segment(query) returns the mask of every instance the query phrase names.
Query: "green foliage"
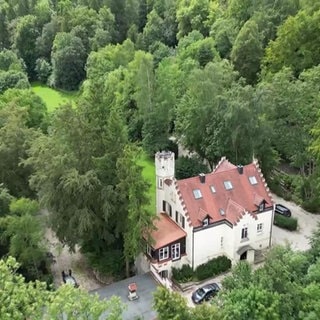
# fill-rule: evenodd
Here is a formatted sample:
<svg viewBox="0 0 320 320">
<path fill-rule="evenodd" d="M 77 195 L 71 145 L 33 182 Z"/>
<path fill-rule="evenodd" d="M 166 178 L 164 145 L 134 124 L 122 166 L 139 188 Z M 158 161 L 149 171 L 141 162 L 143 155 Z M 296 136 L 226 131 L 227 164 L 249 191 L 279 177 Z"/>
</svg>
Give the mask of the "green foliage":
<svg viewBox="0 0 320 320">
<path fill-rule="evenodd" d="M 204 280 L 217 275 L 226 271 L 230 269 L 231 267 L 231 260 L 229 259 L 225 256 L 221 256 L 212 259 L 207 262 L 207 263 L 200 265 L 196 268 L 195 273 L 196 276 L 199 281 Z"/>
<path fill-rule="evenodd" d="M 266 51 L 266 55 L 264 63 L 268 71 L 275 72 L 279 71 L 283 66 L 290 67 L 294 70 L 295 75 L 299 75 L 304 70 L 312 67 L 318 65 L 320 61 L 320 57 L 318 53 L 318 44 L 314 35 L 319 34 L 319 29 L 320 9 L 310 13 L 300 9 L 297 15 L 288 18 L 283 25 L 278 28 L 277 37 L 274 41 L 271 41 Z M 305 28 L 306 24 L 309 28 Z"/>
<path fill-rule="evenodd" d="M 194 273 L 191 266 L 187 264 L 185 264 L 180 269 L 173 267 L 172 270 L 172 278 L 178 282 L 183 283 L 191 281 L 193 279 Z"/>
<path fill-rule="evenodd" d="M 251 265 L 246 261 L 240 261 L 232 268 L 231 272 L 232 271 L 231 275 L 228 275 L 223 279 L 222 284 L 224 289 L 228 291 L 230 291 L 234 289 L 247 288 L 249 287 L 253 280 L 253 271 Z"/>
<path fill-rule="evenodd" d="M 27 128 L 26 124 L 28 116 L 26 110 L 16 108 L 5 107 L 7 108 L 0 108 L 0 169 L 0 182 L 14 197 L 29 196 L 34 193 L 30 190 L 28 180 L 31 173 L 31 169 L 22 165 L 23 160 L 27 158 L 27 151 L 29 148 L 31 143 L 39 134 L 32 128 Z"/>
<path fill-rule="evenodd" d="M 286 229 L 290 231 L 294 231 L 297 230 L 298 225 L 298 221 L 296 218 L 290 217 L 285 217 L 279 214 L 275 214 L 274 220 L 274 224 L 279 227 L 282 228 Z"/>
<path fill-rule="evenodd" d="M 110 300 L 100 299 L 97 294 L 90 294 L 80 289 L 67 285 L 62 286 L 56 291 L 50 291 L 46 290 L 46 284 L 38 281 L 32 282 L 26 282 L 22 276 L 16 273 L 19 266 L 16 262 L 14 258 L 10 257 L 5 261 L 0 259 L 0 271 L 1 275 L 0 284 L 0 309 L 1 319 L 5 320 L 18 319 L 33 319 L 37 320 L 62 319 L 72 320 L 81 319 L 89 319 L 96 320 L 101 319 L 101 316 L 107 314 L 107 319 L 114 320 L 120 320 L 124 307 L 119 298 L 113 297 Z"/>
<path fill-rule="evenodd" d="M 318 214 L 320 209 L 320 199 L 315 195 L 313 197 L 302 202 L 301 206 L 307 211 L 309 212 Z"/>
<path fill-rule="evenodd" d="M 46 106 L 42 100 L 35 94 L 30 90 L 8 89 L 0 98 L 0 109 L 6 108 L 14 110 L 16 108 L 27 112 L 27 116 L 25 120 L 26 124 L 29 128 L 40 128 L 46 131 L 47 111 Z"/>
<path fill-rule="evenodd" d="M 182 283 L 190 281 L 193 279 L 200 281 L 210 278 L 227 271 L 231 268 L 231 260 L 224 256 L 220 256 L 211 260 L 206 263 L 198 266 L 194 272 L 189 265 L 183 265 L 180 269 L 176 268 L 172 269 L 173 274 L 173 278 L 177 281 Z"/>
<path fill-rule="evenodd" d="M 8 214 L 9 212 L 9 208 L 10 204 L 14 199 L 12 195 L 10 195 L 9 191 L 2 185 L 4 184 L 0 184 L 0 217 Z"/>
<path fill-rule="evenodd" d="M 209 169 L 199 158 L 195 156 L 191 157 L 182 156 L 177 159 L 175 163 L 175 176 L 178 180 L 183 179 L 184 179 L 195 176 L 201 173 L 208 173 Z"/>
<path fill-rule="evenodd" d="M 18 71 L 11 70 L 6 72 L 0 71 L 0 93 L 4 93 L 7 89 L 11 88 L 15 88 L 24 89 L 29 88 L 30 85 L 27 77 L 25 73 Z"/>
<path fill-rule="evenodd" d="M 310 259 L 313 263 L 317 261 L 320 257 L 320 225 L 318 222 L 317 227 L 313 232 L 309 240 L 310 245 L 310 249 L 308 250 L 308 254 L 310 258 Z"/>
<path fill-rule="evenodd" d="M 157 319 L 162 320 L 223 320 L 221 309 L 209 304 L 205 304 L 198 306 L 192 307 L 188 307 L 186 299 L 176 292 L 171 292 L 167 289 L 163 287 L 158 287 L 154 295 L 154 307 L 158 315 Z"/>
<path fill-rule="evenodd" d="M 52 68 L 51 67 L 50 63 L 48 63 L 45 59 L 41 58 L 36 60 L 36 65 L 35 69 L 37 76 L 37 77 L 42 83 L 46 83 L 51 73 Z"/>
<path fill-rule="evenodd" d="M 147 208 L 149 201 L 147 194 L 149 187 L 148 182 L 143 178 L 142 169 L 137 163 L 140 156 L 141 151 L 134 146 L 130 145 L 126 145 L 122 157 L 118 159 L 116 164 L 118 172 L 118 176 L 119 182 L 117 186 L 117 192 L 119 195 L 121 205 L 119 208 L 122 213 L 122 217 L 118 215 L 124 226 L 123 235 L 124 244 L 123 245 L 123 251 L 126 262 L 126 274 L 128 278 L 130 275 L 129 262 L 134 260 L 143 249 L 143 244 L 141 236 L 143 234 L 148 237 L 147 230 L 152 230 L 153 222 L 155 215 L 154 211 L 148 211 Z"/>
<path fill-rule="evenodd" d="M 87 56 L 86 55 L 85 48 L 80 38 L 70 33 L 61 32 L 56 35 L 53 45 L 52 52 L 52 78 L 50 81 L 52 86 L 63 89 L 68 90 L 73 90 L 78 89 L 79 84 L 84 80 L 85 76 L 85 71 L 84 69 Z"/>
<path fill-rule="evenodd" d="M 235 40 L 233 48 L 231 52 L 231 60 L 242 77 L 244 77 L 249 84 L 253 84 L 256 82 L 260 68 L 260 62 L 263 52 L 262 44 L 260 38 L 257 24 L 253 21 L 248 20 L 243 26 L 239 32 L 237 37 Z"/>
<path fill-rule="evenodd" d="M 279 314 L 279 307 L 281 303 L 280 296 L 267 290 L 260 287 L 256 287 L 250 284 L 249 288 L 244 288 L 232 290 L 227 296 L 224 300 L 223 309 L 224 319 L 249 319 L 278 320 L 282 319 Z"/>
<path fill-rule="evenodd" d="M 193 30 L 197 30 L 201 32 L 204 36 L 208 35 L 208 26 L 207 21 L 209 17 L 210 5 L 210 0 L 197 0 L 199 1 L 193 0 L 190 1 L 186 0 L 178 1 L 178 5 L 177 10 L 176 17 L 178 24 L 178 29 L 177 38 L 179 39 L 186 35 Z"/>
<path fill-rule="evenodd" d="M 154 294 L 154 307 L 157 312 L 159 320 L 184 320 L 189 319 L 189 314 L 185 298 L 181 296 L 181 294 L 174 292 L 170 293 L 168 289 L 159 286 Z"/>
<path fill-rule="evenodd" d="M 26 198 L 20 198 L 18 199 L 13 199 L 10 204 L 10 213 L 14 215 L 20 216 L 27 215 L 34 216 L 39 213 L 40 208 L 38 203 L 37 201 Z"/>
<path fill-rule="evenodd" d="M 82 249 L 85 255 L 88 259 L 90 266 L 95 270 L 104 275 L 106 275 L 115 279 L 120 279 L 124 278 L 125 274 L 124 269 L 125 271 L 125 262 L 122 250 L 118 249 L 107 249 L 102 253 L 96 253 L 89 247 L 85 244 Z"/>
<path fill-rule="evenodd" d="M 147 155 L 142 153 L 140 157 L 137 161 L 137 163 L 141 168 L 142 166 L 142 174 L 144 178 L 148 183 L 149 185 L 148 198 L 150 202 L 148 206 L 147 205 L 147 210 L 150 212 L 154 212 L 154 211 L 156 207 L 156 187 L 155 183 L 156 179 L 155 172 L 155 166 L 153 158 L 152 159 L 147 156 Z"/>
<path fill-rule="evenodd" d="M 37 23 L 37 18 L 32 15 L 24 15 L 18 19 L 17 23 L 13 37 L 13 45 L 14 49 L 18 51 L 18 56 L 22 58 L 25 62 L 28 75 L 31 79 L 35 79 L 35 63 L 37 58 L 36 47 L 36 40 L 39 34 Z"/>
</svg>

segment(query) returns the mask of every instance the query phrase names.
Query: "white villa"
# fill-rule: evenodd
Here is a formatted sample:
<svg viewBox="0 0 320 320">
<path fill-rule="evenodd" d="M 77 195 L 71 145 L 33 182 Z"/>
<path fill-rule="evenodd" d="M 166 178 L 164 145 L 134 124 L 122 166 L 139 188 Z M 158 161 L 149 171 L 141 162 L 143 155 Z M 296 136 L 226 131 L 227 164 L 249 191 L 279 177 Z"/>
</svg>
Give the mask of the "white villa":
<svg viewBox="0 0 320 320">
<path fill-rule="evenodd" d="M 271 246 L 271 240 L 274 205 L 268 188 L 257 161 L 244 166 L 235 166 L 223 157 L 212 172 L 183 180 L 175 180 L 175 169 L 174 152 L 158 152 L 155 156 L 157 193 L 156 198 L 156 203 L 159 219 L 155 220 L 156 230 L 152 232 L 153 243 L 147 246 L 146 259 L 150 269 L 158 279 L 167 279 L 171 274 L 171 267 L 179 268 L 184 264 L 189 264 L 193 269 L 213 258 L 224 254 L 234 263 L 240 260 L 247 260 L 252 263 L 260 256 L 263 251 Z"/>
</svg>

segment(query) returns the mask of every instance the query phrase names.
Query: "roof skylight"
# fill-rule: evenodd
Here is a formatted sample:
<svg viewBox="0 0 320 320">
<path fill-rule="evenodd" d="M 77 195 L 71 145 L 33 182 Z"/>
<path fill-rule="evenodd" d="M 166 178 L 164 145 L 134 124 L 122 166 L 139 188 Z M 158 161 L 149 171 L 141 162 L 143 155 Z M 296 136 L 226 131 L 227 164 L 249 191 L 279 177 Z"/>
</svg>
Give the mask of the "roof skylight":
<svg viewBox="0 0 320 320">
<path fill-rule="evenodd" d="M 214 186 L 212 184 L 210 187 L 212 193 L 216 193 L 216 190 Z"/>
<path fill-rule="evenodd" d="M 202 195 L 200 190 L 198 189 L 194 189 L 193 192 L 195 199 L 199 199 L 202 198 Z"/>
<path fill-rule="evenodd" d="M 224 185 L 226 190 L 230 190 L 233 189 L 233 185 L 232 185 L 231 181 L 224 181 Z"/>
<path fill-rule="evenodd" d="M 251 176 L 250 175 L 249 180 L 252 186 L 253 185 L 254 185 L 258 183 L 256 177 L 255 176 Z"/>
</svg>

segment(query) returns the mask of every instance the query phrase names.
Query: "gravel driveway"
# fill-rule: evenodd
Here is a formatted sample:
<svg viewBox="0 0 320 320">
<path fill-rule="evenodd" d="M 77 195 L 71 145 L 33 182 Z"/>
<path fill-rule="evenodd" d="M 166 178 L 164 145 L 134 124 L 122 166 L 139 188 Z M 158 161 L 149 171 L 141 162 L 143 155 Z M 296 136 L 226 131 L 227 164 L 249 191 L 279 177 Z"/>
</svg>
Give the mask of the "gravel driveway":
<svg viewBox="0 0 320 320">
<path fill-rule="evenodd" d="M 320 215 L 310 213 L 306 211 L 295 203 L 287 201 L 279 197 L 274 194 L 271 195 L 276 203 L 280 203 L 284 205 L 290 209 L 293 217 L 298 219 L 298 230 L 293 232 L 282 229 L 276 226 L 273 227 L 272 241 L 273 245 L 278 244 L 283 245 L 287 243 L 290 244 L 293 250 L 299 250 L 306 251 L 309 247 L 309 241 L 308 237 L 310 237 L 313 231 L 317 226 L 320 221 Z"/>
</svg>

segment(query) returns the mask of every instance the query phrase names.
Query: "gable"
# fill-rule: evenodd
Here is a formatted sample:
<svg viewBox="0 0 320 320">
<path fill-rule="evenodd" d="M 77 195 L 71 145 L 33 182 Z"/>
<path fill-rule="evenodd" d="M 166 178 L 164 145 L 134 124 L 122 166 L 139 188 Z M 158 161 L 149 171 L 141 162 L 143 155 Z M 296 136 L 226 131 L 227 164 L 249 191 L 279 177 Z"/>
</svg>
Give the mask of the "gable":
<svg viewBox="0 0 320 320">
<path fill-rule="evenodd" d="M 236 166 L 224 159 L 219 165 L 218 169 L 213 171 L 212 173 L 206 174 L 203 183 L 198 177 L 194 177 L 177 181 L 179 195 L 185 206 L 185 209 L 193 227 L 201 226 L 201 221 L 206 214 L 210 217 L 210 221 L 214 222 L 222 220 L 226 220 L 235 225 L 244 212 L 254 213 L 258 211 L 258 206 L 263 202 L 266 208 L 272 207 L 273 203 L 260 169 L 256 163 L 252 163 L 248 165 L 241 167 L 241 170 Z M 194 190 L 199 190 L 196 194 L 201 194 L 201 198 L 195 199 Z"/>
</svg>

